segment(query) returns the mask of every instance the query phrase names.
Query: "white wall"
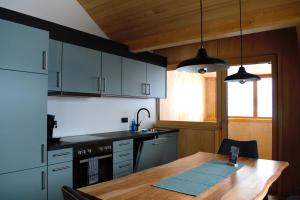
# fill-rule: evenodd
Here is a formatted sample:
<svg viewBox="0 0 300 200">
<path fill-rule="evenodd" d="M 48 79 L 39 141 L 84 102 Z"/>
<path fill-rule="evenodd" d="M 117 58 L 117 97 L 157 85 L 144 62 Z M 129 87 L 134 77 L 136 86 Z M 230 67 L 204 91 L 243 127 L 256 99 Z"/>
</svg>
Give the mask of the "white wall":
<svg viewBox="0 0 300 200">
<path fill-rule="evenodd" d="M 67 136 L 88 134 L 108 132 L 116 131 L 129 130 L 130 122 L 133 118 L 136 118 L 136 114 L 139 108 L 144 107 L 150 110 L 151 117 L 149 120 L 148 115 L 145 111 L 141 111 L 140 116 L 140 120 L 142 120 L 142 127 L 148 128 L 152 127 L 156 120 L 156 103 L 155 99 L 140 99 L 118 98 L 110 98 L 106 97 L 96 98 L 60 97 L 48 97 L 48 113 L 56 115 L 56 118 L 58 122 L 58 128 L 54 129 L 54 136 L 59 137 Z M 121 117 L 129 117 L 129 123 L 121 123 Z"/>
<path fill-rule="evenodd" d="M 5 8 L 19 12 L 42 19 L 49 21 L 72 28 L 79 30 L 102 37 L 107 38 L 105 34 L 93 20 L 76 0 L 0 0 L 0 6 Z"/>
</svg>

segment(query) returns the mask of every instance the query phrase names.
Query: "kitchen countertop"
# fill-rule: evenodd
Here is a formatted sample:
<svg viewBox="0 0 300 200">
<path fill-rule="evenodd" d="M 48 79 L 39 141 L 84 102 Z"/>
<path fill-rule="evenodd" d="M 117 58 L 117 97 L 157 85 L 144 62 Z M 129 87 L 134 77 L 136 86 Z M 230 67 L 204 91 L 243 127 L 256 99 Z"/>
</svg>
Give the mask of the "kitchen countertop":
<svg viewBox="0 0 300 200">
<path fill-rule="evenodd" d="M 55 150 L 72 147 L 79 145 L 86 144 L 90 144 L 102 142 L 114 141 L 128 139 L 147 137 L 153 137 L 157 135 L 160 135 L 173 132 L 177 132 L 180 130 L 171 128 L 167 129 L 168 128 L 157 128 L 158 132 L 149 132 L 143 133 L 135 132 L 133 133 L 129 131 L 122 131 L 114 132 L 100 133 L 84 135 L 80 135 L 76 136 L 68 137 L 61 138 L 62 141 L 59 142 L 48 144 L 48 151 Z M 63 141 L 63 140 L 67 140 L 69 137 L 69 141 L 74 141 L 72 142 Z M 88 140 L 85 140 L 84 137 L 88 138 Z M 80 141 L 81 139 L 82 137 L 82 141 Z"/>
</svg>

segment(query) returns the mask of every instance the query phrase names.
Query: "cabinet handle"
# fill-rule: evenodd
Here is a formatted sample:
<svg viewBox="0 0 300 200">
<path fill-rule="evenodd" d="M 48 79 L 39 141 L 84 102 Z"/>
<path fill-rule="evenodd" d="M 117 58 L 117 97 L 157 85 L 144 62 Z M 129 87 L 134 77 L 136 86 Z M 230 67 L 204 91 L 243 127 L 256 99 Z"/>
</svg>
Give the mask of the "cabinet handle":
<svg viewBox="0 0 300 200">
<path fill-rule="evenodd" d="M 97 91 L 101 92 L 100 91 L 100 77 L 97 77 L 97 88 L 98 86 Z"/>
<path fill-rule="evenodd" d="M 126 167 L 130 166 L 130 164 L 125 164 L 127 165 L 120 165 L 119 167 L 120 169 Z"/>
<path fill-rule="evenodd" d="M 124 143 L 120 143 L 119 146 L 129 145 L 130 143 L 131 142 L 128 142 Z"/>
<path fill-rule="evenodd" d="M 124 157 L 130 155 L 130 153 L 126 153 L 124 154 L 120 154 L 119 157 Z"/>
<path fill-rule="evenodd" d="M 66 155 L 69 155 L 71 153 L 69 152 L 65 152 L 63 153 L 57 154 L 53 154 L 52 157 L 58 157 Z"/>
<path fill-rule="evenodd" d="M 106 92 L 106 78 L 101 78 L 101 84 L 103 93 L 104 92 Z"/>
<path fill-rule="evenodd" d="M 45 145 L 43 144 L 41 144 L 41 163 L 44 163 L 45 159 L 44 161 L 44 155 L 45 147 L 44 149 Z"/>
<path fill-rule="evenodd" d="M 45 175 L 46 175 L 44 171 L 42 171 L 41 174 L 41 190 L 45 190 L 46 186 L 45 188 L 46 181 L 44 180 L 46 179 Z"/>
<path fill-rule="evenodd" d="M 70 168 L 70 166 L 66 166 L 64 167 L 58 168 L 51 170 L 54 172 L 65 170 Z"/>
<path fill-rule="evenodd" d="M 60 72 L 57 72 L 56 76 L 57 74 L 57 88 L 60 88 Z"/>
<path fill-rule="evenodd" d="M 147 95 L 147 84 L 146 83 L 142 83 L 142 93 L 143 95 Z"/>
<path fill-rule="evenodd" d="M 148 89 L 147 95 L 150 95 L 151 91 L 151 86 L 152 85 L 148 84 L 147 83 Z"/>
<path fill-rule="evenodd" d="M 42 53 L 43 60 L 42 58 L 42 68 L 43 70 L 47 70 L 47 53 L 48 52 L 44 51 Z"/>
</svg>

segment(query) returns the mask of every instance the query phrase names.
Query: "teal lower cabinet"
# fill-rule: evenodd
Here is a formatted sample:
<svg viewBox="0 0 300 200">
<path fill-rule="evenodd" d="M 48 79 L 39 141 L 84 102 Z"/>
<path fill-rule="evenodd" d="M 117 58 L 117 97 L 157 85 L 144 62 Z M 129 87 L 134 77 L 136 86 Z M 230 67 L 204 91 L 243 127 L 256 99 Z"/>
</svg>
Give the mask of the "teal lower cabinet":
<svg viewBox="0 0 300 200">
<path fill-rule="evenodd" d="M 73 174 L 72 165 L 73 165 L 72 161 L 51 165 L 48 166 L 48 200 L 63 200 L 62 189 L 61 191 L 62 186 L 66 185 L 72 188 L 73 184 L 73 177 L 72 179 Z"/>
<path fill-rule="evenodd" d="M 0 199 L 3 200 L 21 200 L 19 199 L 28 200 L 47 200 L 47 166 L 43 167 L 14 172 L 0 175 Z"/>
<path fill-rule="evenodd" d="M 178 133 L 176 132 L 172 133 L 170 133 L 161 135 L 157 138 L 163 139 L 165 141 L 160 144 L 162 149 L 161 156 L 160 164 L 165 164 L 173 161 L 177 159 L 178 157 L 177 149 L 178 147 Z"/>
<path fill-rule="evenodd" d="M 63 149 L 48 151 L 48 200 L 63 200 L 62 190 L 61 189 L 64 185 L 68 186 L 72 188 L 73 186 L 73 161 L 72 163 L 73 155 L 73 148 L 66 148 L 64 149 Z"/>
<path fill-rule="evenodd" d="M 114 179 L 122 177 L 130 174 L 133 173 L 133 139 L 128 139 L 130 140 L 122 140 L 113 142 L 113 177 Z"/>
</svg>

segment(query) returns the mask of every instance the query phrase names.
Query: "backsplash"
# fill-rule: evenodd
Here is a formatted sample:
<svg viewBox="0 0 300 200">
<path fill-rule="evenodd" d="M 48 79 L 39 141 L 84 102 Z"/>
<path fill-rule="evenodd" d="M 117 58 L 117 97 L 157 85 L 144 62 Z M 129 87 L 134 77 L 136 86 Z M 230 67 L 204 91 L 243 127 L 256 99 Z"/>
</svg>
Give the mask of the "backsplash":
<svg viewBox="0 0 300 200">
<path fill-rule="evenodd" d="M 136 114 L 139 108 L 145 107 L 150 111 L 151 117 L 149 119 L 147 113 L 142 111 L 140 114 L 140 120 L 142 120 L 142 128 L 151 128 L 156 121 L 156 99 L 143 99 L 121 98 L 117 98 L 103 97 L 99 98 L 73 97 L 48 97 L 48 114 L 54 114 L 56 117 L 58 127 L 54 131 L 54 137 L 59 137 L 88 134 L 109 132 L 118 131 L 129 130 L 131 120 L 136 118 Z M 128 123 L 121 123 L 121 117 L 128 117 Z"/>
</svg>

